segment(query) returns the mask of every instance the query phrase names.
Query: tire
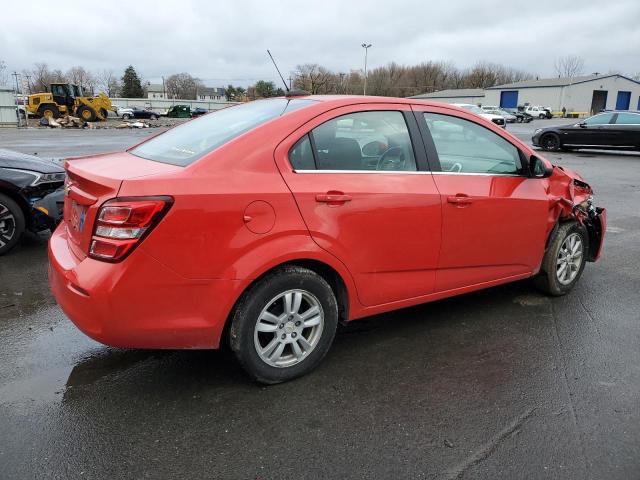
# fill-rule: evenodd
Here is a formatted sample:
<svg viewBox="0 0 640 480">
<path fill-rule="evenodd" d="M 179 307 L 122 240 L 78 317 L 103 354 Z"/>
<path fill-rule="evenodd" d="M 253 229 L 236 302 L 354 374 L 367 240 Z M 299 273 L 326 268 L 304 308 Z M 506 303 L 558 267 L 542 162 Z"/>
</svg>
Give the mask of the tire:
<svg viewBox="0 0 640 480">
<path fill-rule="evenodd" d="M 560 139 L 558 135 L 554 133 L 545 133 L 540 139 L 540 145 L 544 150 L 551 151 L 558 151 L 561 147 Z"/>
<path fill-rule="evenodd" d="M 523 122 L 523 118 L 521 117 L 517 117 L 517 123 L 521 123 Z"/>
<path fill-rule="evenodd" d="M 157 120 L 158 118 L 158 116 L 156 115 L 151 115 L 150 118 L 152 120 Z"/>
<path fill-rule="evenodd" d="M 25 220 L 24 213 L 16 202 L 12 199 L 4 194 L 0 193 L 0 256 L 11 250 L 17 243 L 24 232 L 25 228 Z"/>
<path fill-rule="evenodd" d="M 335 296 L 329 284 L 319 275 L 309 269 L 288 265 L 265 276 L 243 294 L 232 314 L 229 335 L 229 344 L 240 364 L 253 379 L 264 384 L 275 384 L 290 380 L 310 372 L 321 362 L 332 344 L 338 321 L 338 309 Z M 289 314 L 287 318 L 287 297 L 289 301 Z"/>
<path fill-rule="evenodd" d="M 108 111 L 104 108 L 100 110 L 101 113 L 105 120 L 108 118 Z"/>
<path fill-rule="evenodd" d="M 60 114 L 59 110 L 57 106 L 53 104 L 46 104 L 40 106 L 38 110 L 38 116 L 46 118 L 59 118 Z"/>
<path fill-rule="evenodd" d="M 534 279 L 534 285 L 543 292 L 553 296 L 563 296 L 573 288 L 580 278 L 584 269 L 588 252 L 588 235 L 584 227 L 572 221 L 560 225 L 556 235 L 545 253 L 539 274 Z M 567 257 L 567 253 L 571 248 L 575 249 Z"/>
<path fill-rule="evenodd" d="M 126 113 L 122 115 L 122 119 L 125 120 L 129 120 L 131 117 L 131 115 Z"/>
<path fill-rule="evenodd" d="M 85 105 L 81 105 L 76 111 L 76 115 L 86 122 L 92 122 L 96 120 L 96 113 L 94 109 Z"/>
<path fill-rule="evenodd" d="M 539 119 L 544 119 L 546 118 L 546 114 L 539 114 Z"/>
</svg>

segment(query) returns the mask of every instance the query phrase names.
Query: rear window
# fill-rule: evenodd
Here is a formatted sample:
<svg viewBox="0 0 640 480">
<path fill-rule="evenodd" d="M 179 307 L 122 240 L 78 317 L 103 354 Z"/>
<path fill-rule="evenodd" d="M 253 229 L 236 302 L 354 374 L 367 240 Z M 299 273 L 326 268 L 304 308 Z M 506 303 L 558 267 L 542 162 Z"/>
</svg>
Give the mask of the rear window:
<svg viewBox="0 0 640 480">
<path fill-rule="evenodd" d="M 222 109 L 174 128 L 130 150 L 129 153 L 147 159 L 179 166 L 187 166 L 206 154 L 246 132 L 284 114 L 308 106 L 316 101 L 307 99 L 278 99 L 261 100 Z"/>
</svg>

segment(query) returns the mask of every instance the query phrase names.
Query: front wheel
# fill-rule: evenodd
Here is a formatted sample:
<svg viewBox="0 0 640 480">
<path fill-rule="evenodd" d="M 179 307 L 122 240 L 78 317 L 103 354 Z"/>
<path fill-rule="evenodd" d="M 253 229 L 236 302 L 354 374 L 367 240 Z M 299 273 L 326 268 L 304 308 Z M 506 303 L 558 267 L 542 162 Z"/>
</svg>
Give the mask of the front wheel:
<svg viewBox="0 0 640 480">
<path fill-rule="evenodd" d="M 555 296 L 564 295 L 570 291 L 578 281 L 584 269 L 588 248 L 588 237 L 584 227 L 575 222 L 568 222 L 560 225 L 557 234 L 545 253 L 539 274 L 534 279 L 534 285 L 545 293 Z"/>
<path fill-rule="evenodd" d="M 0 193 L 0 255 L 5 254 L 16 245 L 25 229 L 25 218 L 23 212 L 17 203 L 9 197 Z"/>
<path fill-rule="evenodd" d="M 320 276 L 307 268 L 288 266 L 267 275 L 248 290 L 239 301 L 232 316 L 229 334 L 230 345 L 239 362 L 251 377 L 261 383 L 274 384 L 293 379 L 312 371 L 322 360 L 331 346 L 338 322 L 338 311 L 336 299 L 330 285 Z"/>
<path fill-rule="evenodd" d="M 554 133 L 548 133 L 543 135 L 540 139 L 540 143 L 541 147 L 545 150 L 552 151 L 556 151 L 561 148 L 560 139 L 558 135 Z"/>
</svg>

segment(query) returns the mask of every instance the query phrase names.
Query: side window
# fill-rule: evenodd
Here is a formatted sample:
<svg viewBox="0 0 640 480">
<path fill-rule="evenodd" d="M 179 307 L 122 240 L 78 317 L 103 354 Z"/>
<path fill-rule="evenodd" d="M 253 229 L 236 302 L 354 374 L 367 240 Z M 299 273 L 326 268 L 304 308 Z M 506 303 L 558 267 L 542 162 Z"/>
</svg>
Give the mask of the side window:
<svg viewBox="0 0 640 480">
<path fill-rule="evenodd" d="M 432 136 L 443 172 L 462 173 L 513 174 L 519 174 L 521 170 L 520 154 L 517 148 L 505 139 L 488 129 L 473 122 L 452 116 L 432 113 L 423 113 Z"/>
<path fill-rule="evenodd" d="M 613 116 L 613 113 L 603 113 L 605 114 L 600 114 L 586 119 L 584 123 L 588 125 L 596 125 L 609 124 Z"/>
<path fill-rule="evenodd" d="M 618 115 L 615 123 L 618 124 L 636 124 L 634 125 L 640 124 L 640 114 L 626 113 L 618 113 Z"/>
<path fill-rule="evenodd" d="M 292 147 L 289 153 L 289 159 L 293 168 L 296 170 L 315 170 L 315 163 L 310 141 L 308 135 L 305 135 Z"/>
<path fill-rule="evenodd" d="M 352 170 L 375 171 L 417 171 L 414 153 L 408 129 L 403 114 L 398 111 L 370 111 L 348 114 L 332 119 L 313 129 L 311 133 L 315 147 L 315 159 L 318 170 Z"/>
</svg>

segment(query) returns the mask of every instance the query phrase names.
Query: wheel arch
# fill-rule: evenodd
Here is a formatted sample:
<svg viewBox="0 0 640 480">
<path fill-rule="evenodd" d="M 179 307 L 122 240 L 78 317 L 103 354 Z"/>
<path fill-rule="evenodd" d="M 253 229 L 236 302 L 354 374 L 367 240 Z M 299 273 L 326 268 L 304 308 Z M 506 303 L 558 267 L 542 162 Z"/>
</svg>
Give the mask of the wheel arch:
<svg viewBox="0 0 640 480">
<path fill-rule="evenodd" d="M 25 199 L 20 193 L 15 190 L 8 188 L 0 181 L 0 193 L 6 195 L 18 204 L 23 213 L 25 218 L 25 222 L 27 226 L 30 224 L 30 207 L 28 203 Z"/>
<path fill-rule="evenodd" d="M 304 257 L 290 259 L 263 269 L 245 285 L 235 301 L 227 316 L 219 341 L 219 345 L 228 345 L 229 331 L 234 313 L 240 301 L 246 293 L 257 283 L 270 273 L 287 266 L 296 266 L 306 268 L 320 275 L 330 286 L 335 295 L 338 306 L 338 319 L 340 323 L 346 323 L 349 318 L 349 313 L 351 309 L 351 302 L 357 301 L 355 292 L 348 289 L 355 288 L 350 282 L 350 278 L 345 281 L 344 275 L 339 272 L 336 267 L 324 261 L 316 258 Z"/>
</svg>

